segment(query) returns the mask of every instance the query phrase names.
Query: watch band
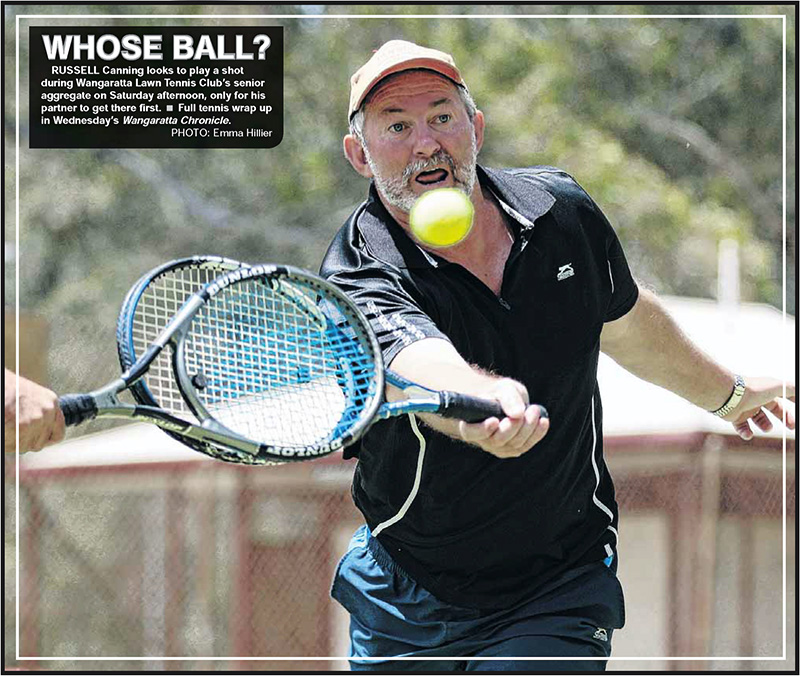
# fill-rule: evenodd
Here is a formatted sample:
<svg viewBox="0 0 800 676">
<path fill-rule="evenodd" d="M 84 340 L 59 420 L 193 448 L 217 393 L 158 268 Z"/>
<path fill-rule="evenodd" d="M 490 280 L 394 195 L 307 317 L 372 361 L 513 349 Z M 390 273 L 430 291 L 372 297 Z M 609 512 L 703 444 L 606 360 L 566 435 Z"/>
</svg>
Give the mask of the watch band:
<svg viewBox="0 0 800 676">
<path fill-rule="evenodd" d="M 726 403 L 718 409 L 712 412 L 713 415 L 720 417 L 724 417 L 734 410 L 740 404 L 745 392 L 745 382 L 741 375 L 735 374 L 735 383 L 732 394 Z"/>
</svg>

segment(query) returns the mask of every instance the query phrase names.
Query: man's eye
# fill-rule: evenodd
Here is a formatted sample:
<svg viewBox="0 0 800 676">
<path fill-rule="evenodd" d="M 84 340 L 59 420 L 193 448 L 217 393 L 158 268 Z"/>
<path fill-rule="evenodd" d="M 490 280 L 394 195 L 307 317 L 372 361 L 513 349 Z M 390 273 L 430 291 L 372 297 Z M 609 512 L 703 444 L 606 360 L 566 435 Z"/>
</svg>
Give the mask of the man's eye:
<svg viewBox="0 0 800 676">
<path fill-rule="evenodd" d="M 402 123 L 393 123 L 389 128 L 389 130 L 395 133 L 399 133 L 401 132 L 405 129 L 405 125 Z"/>
<path fill-rule="evenodd" d="M 441 115 L 437 116 L 437 121 L 441 123 L 445 123 L 451 120 L 451 115 L 449 114 L 439 114 Z"/>
</svg>

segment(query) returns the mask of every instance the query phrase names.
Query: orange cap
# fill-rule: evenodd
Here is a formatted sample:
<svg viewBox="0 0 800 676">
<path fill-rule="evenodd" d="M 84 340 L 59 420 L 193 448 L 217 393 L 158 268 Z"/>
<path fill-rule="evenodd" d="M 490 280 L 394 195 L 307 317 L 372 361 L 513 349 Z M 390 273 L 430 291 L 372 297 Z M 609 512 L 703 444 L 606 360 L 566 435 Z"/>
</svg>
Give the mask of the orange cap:
<svg viewBox="0 0 800 676">
<path fill-rule="evenodd" d="M 451 56 L 441 51 L 423 47 L 404 40 L 392 40 L 381 46 L 373 55 L 351 78 L 351 86 L 348 116 L 348 121 L 359 108 L 367 95 L 378 82 L 389 75 L 406 70 L 420 68 L 432 70 L 443 75 L 459 85 L 466 86 Z"/>
</svg>

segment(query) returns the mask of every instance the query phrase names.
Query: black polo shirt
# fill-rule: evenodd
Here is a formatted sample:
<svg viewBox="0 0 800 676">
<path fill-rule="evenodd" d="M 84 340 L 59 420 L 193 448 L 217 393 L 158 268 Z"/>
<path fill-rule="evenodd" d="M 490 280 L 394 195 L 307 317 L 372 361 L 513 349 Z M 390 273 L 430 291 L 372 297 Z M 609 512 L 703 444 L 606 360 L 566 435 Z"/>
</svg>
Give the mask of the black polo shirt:
<svg viewBox="0 0 800 676">
<path fill-rule="evenodd" d="M 621 317 L 632 308 L 639 294 L 614 231 L 596 204 L 568 174 L 551 167 L 497 170 L 479 167 L 478 178 L 498 199 L 515 234 L 499 297 L 466 269 L 419 248 L 385 210 L 372 185 L 367 201 L 359 206 L 334 239 L 321 265 L 321 274 L 337 284 L 356 300 L 376 331 L 387 366 L 402 348 L 426 336 L 448 339 L 468 363 L 524 383 L 532 401 L 545 405 L 552 419 L 548 435 L 530 451 L 515 459 L 502 459 L 437 432 L 408 416 L 377 423 L 345 457 L 358 456 L 352 494 L 370 529 L 403 569 L 438 598 L 460 606 L 498 609 L 532 594 L 539 586 L 566 568 L 606 556 L 616 544 L 617 511 L 614 489 L 602 455 L 602 410 L 596 377 L 602 323 Z"/>
</svg>

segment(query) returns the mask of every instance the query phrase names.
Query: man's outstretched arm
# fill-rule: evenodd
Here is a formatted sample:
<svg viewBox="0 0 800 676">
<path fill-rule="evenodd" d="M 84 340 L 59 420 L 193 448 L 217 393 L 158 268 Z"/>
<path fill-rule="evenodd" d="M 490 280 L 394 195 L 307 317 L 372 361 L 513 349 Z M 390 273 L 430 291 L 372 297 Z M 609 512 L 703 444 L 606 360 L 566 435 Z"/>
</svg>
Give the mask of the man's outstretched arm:
<svg viewBox="0 0 800 676">
<path fill-rule="evenodd" d="M 529 450 L 544 437 L 549 429 L 550 420 L 541 416 L 541 407 L 530 403 L 526 387 L 517 381 L 488 374 L 468 364 L 448 341 L 437 338 L 427 338 L 415 342 L 401 350 L 392 361 L 390 368 L 399 374 L 426 387 L 438 390 L 449 390 L 482 398 L 498 400 L 507 416 L 501 420 L 491 418 L 483 422 L 470 424 L 430 414 L 419 414 L 427 425 L 449 436 L 466 441 L 497 457 L 504 458 L 518 457 Z M 396 389 L 390 388 L 387 393 L 391 400 L 402 396 Z"/>
<path fill-rule="evenodd" d="M 636 304 L 626 315 L 605 325 L 601 335 L 601 348 L 607 355 L 636 376 L 669 390 L 700 407 L 710 411 L 717 411 L 729 401 L 734 390 L 736 374 L 716 362 L 712 357 L 701 350 L 686 336 L 655 295 L 642 288 Z M 767 410 L 780 420 L 785 416 L 786 425 L 790 430 L 795 428 L 794 416 L 782 400 L 784 382 L 779 379 L 749 376 L 744 378 L 745 392 L 737 406 L 722 418 L 732 423 L 740 436 L 747 441 L 753 437 L 750 421 L 763 431 L 772 429 L 772 422 L 763 410 Z M 795 383 L 786 383 L 786 397 L 795 402 Z"/>
</svg>

